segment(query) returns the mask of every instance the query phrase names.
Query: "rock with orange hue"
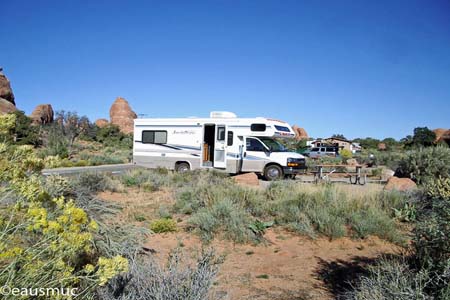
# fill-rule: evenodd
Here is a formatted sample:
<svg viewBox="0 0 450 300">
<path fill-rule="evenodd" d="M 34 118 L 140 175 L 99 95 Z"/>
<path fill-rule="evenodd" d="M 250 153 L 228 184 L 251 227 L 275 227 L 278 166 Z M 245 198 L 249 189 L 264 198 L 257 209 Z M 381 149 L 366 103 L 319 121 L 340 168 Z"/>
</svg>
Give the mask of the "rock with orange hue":
<svg viewBox="0 0 450 300">
<path fill-rule="evenodd" d="M 384 188 L 386 190 L 408 191 L 409 191 L 417 189 L 417 186 L 415 182 L 408 178 L 399 178 L 395 176 L 393 176 L 388 179 L 387 183 Z"/>
<path fill-rule="evenodd" d="M 17 108 L 10 102 L 5 99 L 1 98 L 0 99 L 0 115 L 3 114 L 11 113 L 17 110 Z"/>
<path fill-rule="evenodd" d="M 10 83 L 7 77 L 1 73 L 2 69 L 0 67 L 0 98 L 2 98 L 10 103 L 15 106 L 15 98 L 13 93 L 11 87 Z"/>
<path fill-rule="evenodd" d="M 255 173 L 247 173 L 243 174 L 237 175 L 233 177 L 236 183 L 242 185 L 259 186 L 259 182 L 258 177 Z"/>
<path fill-rule="evenodd" d="M 296 125 L 293 125 L 292 128 L 296 135 L 295 138 L 298 142 L 299 141 L 303 139 L 307 139 L 308 137 L 308 135 L 304 128 L 301 128 Z"/>
<path fill-rule="evenodd" d="M 43 125 L 52 123 L 54 120 L 54 112 L 52 107 L 51 104 L 40 104 L 35 108 L 30 116 L 34 125 Z"/>
<path fill-rule="evenodd" d="M 133 120 L 137 118 L 136 114 L 131 108 L 128 102 L 124 98 L 118 97 L 112 105 L 110 109 L 110 116 L 111 124 L 117 125 L 123 133 L 129 134 L 133 132 L 134 122 Z"/>
<path fill-rule="evenodd" d="M 387 149 L 387 147 L 385 143 L 378 143 L 377 148 L 379 149 L 377 150 L 383 151 Z"/>
<path fill-rule="evenodd" d="M 450 129 L 449 129 L 437 128 L 439 129 L 435 129 L 432 131 L 436 134 L 436 138 L 435 142 L 438 142 L 445 141 L 448 143 L 450 143 Z"/>
<path fill-rule="evenodd" d="M 98 127 L 102 128 L 108 125 L 109 123 L 110 122 L 106 119 L 97 119 L 95 122 L 95 123 Z"/>
</svg>

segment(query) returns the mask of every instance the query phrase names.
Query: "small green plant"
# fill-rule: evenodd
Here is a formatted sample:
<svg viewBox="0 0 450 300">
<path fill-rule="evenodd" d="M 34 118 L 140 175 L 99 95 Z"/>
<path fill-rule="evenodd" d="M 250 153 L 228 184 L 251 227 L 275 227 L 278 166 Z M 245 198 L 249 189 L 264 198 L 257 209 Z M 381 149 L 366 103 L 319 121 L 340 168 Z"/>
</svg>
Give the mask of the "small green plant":
<svg viewBox="0 0 450 300">
<path fill-rule="evenodd" d="M 409 203 L 405 203 L 403 207 L 404 208 L 399 209 L 393 208 L 395 218 L 400 221 L 405 222 L 411 222 L 416 220 L 416 209 L 415 205 Z"/>
<path fill-rule="evenodd" d="M 146 219 L 145 215 L 141 214 L 136 214 L 134 217 L 136 221 L 140 222 L 144 222 Z"/>
<path fill-rule="evenodd" d="M 155 233 L 160 233 L 173 232 L 177 231 L 177 225 L 175 220 L 167 218 L 161 218 L 163 219 L 158 219 L 151 222 L 150 227 L 151 230 Z"/>
<path fill-rule="evenodd" d="M 269 279 L 269 275 L 265 274 L 260 274 L 262 275 L 257 275 L 256 278 L 261 279 Z"/>
<path fill-rule="evenodd" d="M 274 221 L 264 222 L 257 219 L 249 225 L 249 228 L 257 235 L 262 236 L 267 228 L 269 228 L 273 226 L 274 225 Z"/>
</svg>

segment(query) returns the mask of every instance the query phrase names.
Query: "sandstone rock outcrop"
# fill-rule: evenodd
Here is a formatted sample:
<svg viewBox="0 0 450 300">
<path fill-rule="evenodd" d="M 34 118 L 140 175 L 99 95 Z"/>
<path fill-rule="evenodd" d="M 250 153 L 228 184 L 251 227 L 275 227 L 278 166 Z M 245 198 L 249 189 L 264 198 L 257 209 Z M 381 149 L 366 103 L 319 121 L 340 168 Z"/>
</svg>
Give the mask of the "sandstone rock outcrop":
<svg viewBox="0 0 450 300">
<path fill-rule="evenodd" d="M 30 116 L 34 125 L 43 125 L 52 123 L 54 120 L 54 112 L 52 106 L 49 104 L 40 104 L 35 108 Z"/>
<path fill-rule="evenodd" d="M 246 174 L 242 174 L 234 176 L 233 178 L 237 184 L 243 185 L 258 186 L 259 186 L 259 181 L 257 175 L 254 173 L 244 173 Z"/>
<path fill-rule="evenodd" d="M 10 102 L 5 99 L 1 98 L 0 99 L 0 114 L 4 114 L 11 113 L 17 110 L 17 108 Z"/>
<path fill-rule="evenodd" d="M 7 77 L 1 73 L 2 69 L 0 67 L 0 98 L 2 98 L 9 102 L 15 106 L 15 100 L 14 95 L 12 91 L 10 83 Z"/>
<path fill-rule="evenodd" d="M 128 134 L 133 132 L 133 128 L 134 124 L 133 120 L 137 118 L 136 114 L 131 108 L 128 102 L 124 98 L 118 97 L 113 104 L 110 109 L 110 119 L 112 124 L 119 126 L 120 130 L 124 133 Z"/>
<path fill-rule="evenodd" d="M 439 129 L 434 129 L 433 131 L 436 135 L 436 140 L 434 141 L 438 142 L 445 141 L 450 144 L 450 129 L 438 128 Z"/>
<path fill-rule="evenodd" d="M 414 190 L 418 188 L 415 182 L 408 178 L 399 178 L 394 176 L 389 178 L 385 187 L 383 188 L 386 190 L 408 191 Z"/>
<path fill-rule="evenodd" d="M 2 73 L 2 68 L 0 68 L 0 114 L 4 114 L 13 112 L 17 110 L 16 106 L 15 105 L 15 100 L 14 95 L 12 91 L 10 83 L 6 76 Z"/>
<path fill-rule="evenodd" d="M 110 122 L 106 119 L 97 119 L 95 122 L 95 123 L 98 127 L 102 128 L 108 125 L 109 123 Z"/>
<path fill-rule="evenodd" d="M 299 141 L 303 139 L 307 139 L 308 137 L 308 135 L 304 128 L 298 127 L 297 125 L 293 125 L 292 128 L 294 131 L 296 135 L 295 138 L 298 142 Z"/>
</svg>

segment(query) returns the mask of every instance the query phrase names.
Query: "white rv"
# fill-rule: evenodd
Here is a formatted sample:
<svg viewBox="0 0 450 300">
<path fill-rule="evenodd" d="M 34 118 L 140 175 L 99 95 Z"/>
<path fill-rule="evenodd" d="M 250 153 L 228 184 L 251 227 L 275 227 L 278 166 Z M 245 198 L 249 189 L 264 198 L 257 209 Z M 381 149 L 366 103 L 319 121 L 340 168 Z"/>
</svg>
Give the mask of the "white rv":
<svg viewBox="0 0 450 300">
<path fill-rule="evenodd" d="M 295 134 L 290 126 L 282 121 L 265 118 L 238 118 L 235 114 L 228 112 L 211 112 L 210 118 L 172 118 L 168 119 L 146 118 L 134 120 L 134 135 L 133 158 L 134 164 L 150 168 L 164 167 L 182 172 L 202 168 L 212 168 L 233 174 L 251 172 L 262 174 L 268 180 L 273 180 L 295 175 L 306 168 L 305 159 L 302 155 L 294 152 L 288 152 L 275 138 L 293 138 Z"/>
</svg>

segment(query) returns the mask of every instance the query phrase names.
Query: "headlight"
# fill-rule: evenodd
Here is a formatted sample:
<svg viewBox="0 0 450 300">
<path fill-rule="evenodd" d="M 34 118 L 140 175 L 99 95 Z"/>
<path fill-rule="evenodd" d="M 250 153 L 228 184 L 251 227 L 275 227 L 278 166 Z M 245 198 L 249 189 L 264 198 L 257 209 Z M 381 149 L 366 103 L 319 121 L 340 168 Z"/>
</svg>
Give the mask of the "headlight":
<svg viewBox="0 0 450 300">
<path fill-rule="evenodd" d="M 287 161 L 287 166 L 290 167 L 297 167 L 299 166 L 299 162 L 298 159 L 294 158 L 288 158 Z"/>
</svg>

